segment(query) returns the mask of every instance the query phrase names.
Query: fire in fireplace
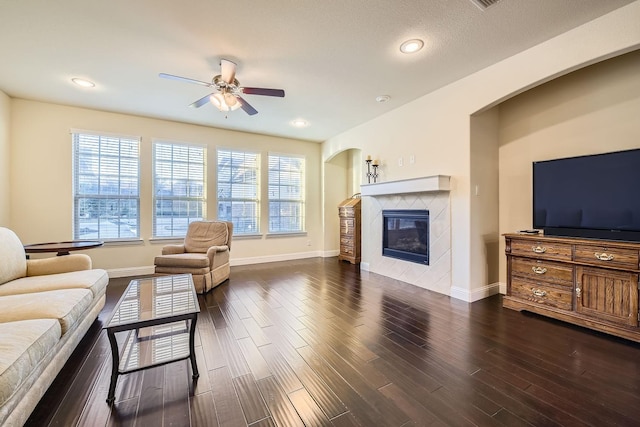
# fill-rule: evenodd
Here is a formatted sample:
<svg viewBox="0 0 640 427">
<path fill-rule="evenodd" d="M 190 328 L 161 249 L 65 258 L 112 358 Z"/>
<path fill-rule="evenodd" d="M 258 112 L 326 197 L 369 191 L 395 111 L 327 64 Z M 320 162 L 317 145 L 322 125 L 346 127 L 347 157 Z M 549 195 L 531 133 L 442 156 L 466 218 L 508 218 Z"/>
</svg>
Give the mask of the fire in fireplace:
<svg viewBox="0 0 640 427">
<path fill-rule="evenodd" d="M 429 265 L 429 210 L 383 210 L 383 256 L 391 257 L 422 264 Z"/>
</svg>

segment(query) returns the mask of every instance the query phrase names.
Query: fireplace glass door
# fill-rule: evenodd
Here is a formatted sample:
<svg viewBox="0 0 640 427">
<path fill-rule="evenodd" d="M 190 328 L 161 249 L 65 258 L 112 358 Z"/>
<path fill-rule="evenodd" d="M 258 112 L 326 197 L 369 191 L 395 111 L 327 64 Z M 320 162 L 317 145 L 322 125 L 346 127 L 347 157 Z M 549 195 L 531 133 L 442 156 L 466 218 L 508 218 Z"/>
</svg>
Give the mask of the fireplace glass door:
<svg viewBox="0 0 640 427">
<path fill-rule="evenodd" d="M 429 210 L 383 210 L 383 255 L 386 256 L 427 265 L 429 264 Z"/>
</svg>

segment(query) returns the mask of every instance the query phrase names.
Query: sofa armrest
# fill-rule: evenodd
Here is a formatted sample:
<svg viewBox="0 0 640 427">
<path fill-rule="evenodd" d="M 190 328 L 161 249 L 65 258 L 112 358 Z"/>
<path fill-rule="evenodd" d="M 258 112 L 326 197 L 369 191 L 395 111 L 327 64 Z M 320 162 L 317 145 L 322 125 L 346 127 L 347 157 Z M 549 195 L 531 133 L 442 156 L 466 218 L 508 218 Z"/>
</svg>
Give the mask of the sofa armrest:
<svg viewBox="0 0 640 427">
<path fill-rule="evenodd" d="M 163 246 L 162 251 L 162 255 L 166 255 L 177 254 L 185 253 L 185 248 L 183 244 L 179 245 L 167 245 Z"/>
<path fill-rule="evenodd" d="M 27 260 L 27 276 L 37 276 L 83 270 L 88 270 L 92 268 L 92 262 L 90 257 L 85 254 L 71 254 L 69 255 L 38 259 L 31 259 Z"/>
</svg>

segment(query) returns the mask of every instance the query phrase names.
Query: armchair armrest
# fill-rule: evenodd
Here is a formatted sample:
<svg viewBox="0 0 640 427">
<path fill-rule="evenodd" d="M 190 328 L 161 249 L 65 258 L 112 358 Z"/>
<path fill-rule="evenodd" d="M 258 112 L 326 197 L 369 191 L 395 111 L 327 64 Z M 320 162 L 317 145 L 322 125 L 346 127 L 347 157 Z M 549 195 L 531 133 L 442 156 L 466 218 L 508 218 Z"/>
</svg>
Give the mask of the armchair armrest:
<svg viewBox="0 0 640 427">
<path fill-rule="evenodd" d="M 222 252 L 226 252 L 229 250 L 228 246 L 224 245 L 219 245 L 221 246 L 212 246 L 208 248 L 207 253 L 207 257 L 211 258 L 217 253 Z"/>
<path fill-rule="evenodd" d="M 27 260 L 27 276 L 36 276 L 61 273 L 83 270 L 88 270 L 92 268 L 92 262 L 90 257 L 85 254 L 72 254 L 68 255 L 39 259 L 31 259 Z"/>
<path fill-rule="evenodd" d="M 179 245 L 165 245 L 162 249 L 162 255 L 166 255 L 177 254 L 185 253 L 185 248 L 183 244 Z"/>
</svg>

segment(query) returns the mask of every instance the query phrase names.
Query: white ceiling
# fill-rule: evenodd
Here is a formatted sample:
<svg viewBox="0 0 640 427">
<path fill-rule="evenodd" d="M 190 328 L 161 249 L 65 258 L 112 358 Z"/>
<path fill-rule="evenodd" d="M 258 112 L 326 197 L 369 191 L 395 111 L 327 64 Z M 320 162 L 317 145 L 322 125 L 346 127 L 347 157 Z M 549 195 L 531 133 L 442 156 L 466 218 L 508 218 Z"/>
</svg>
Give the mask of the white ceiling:
<svg viewBox="0 0 640 427">
<path fill-rule="evenodd" d="M 632 2 L 627 0 L 502 0 L 483 11 L 470 0 L 238 0 L 234 1 L 198 0 L 180 1 L 170 0 L 0 0 L 0 89 L 11 97 L 36 100 L 320 142 L 516 53 Z M 208 104 L 196 110 L 187 106 L 212 91 L 207 87 L 158 78 L 160 71 L 209 82 L 219 71 L 220 57 L 238 62 L 236 78 L 245 86 L 285 89 L 286 98 L 244 95 L 260 113 L 249 117 L 241 109 L 225 115 Z M 425 48 L 412 56 L 400 53 L 399 46 L 403 40 L 419 37 L 425 41 Z M 93 80 L 97 86 L 89 91 L 70 84 L 72 76 Z M 310 126 L 298 130 L 289 123 L 295 118 L 306 118 Z M 375 101 L 377 95 L 390 95 L 391 100 L 383 104 Z"/>
</svg>

